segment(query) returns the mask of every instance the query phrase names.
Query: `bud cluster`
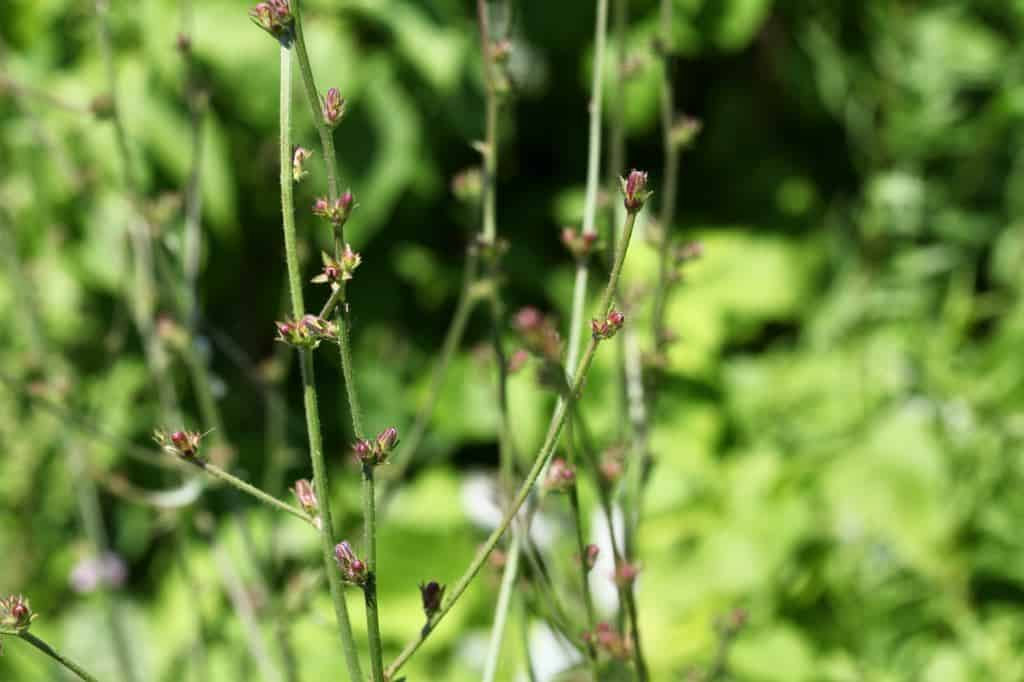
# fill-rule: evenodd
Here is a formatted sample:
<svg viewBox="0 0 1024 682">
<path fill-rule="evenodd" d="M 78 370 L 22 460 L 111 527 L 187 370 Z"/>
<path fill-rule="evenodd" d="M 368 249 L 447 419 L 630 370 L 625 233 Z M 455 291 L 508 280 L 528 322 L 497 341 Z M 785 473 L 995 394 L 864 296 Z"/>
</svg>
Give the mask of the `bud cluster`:
<svg viewBox="0 0 1024 682">
<path fill-rule="evenodd" d="M 332 322 L 308 313 L 298 320 L 279 321 L 275 323 L 278 333 L 276 340 L 298 348 L 316 349 L 323 340 L 338 341 L 338 326 Z"/>
<path fill-rule="evenodd" d="M 625 469 L 625 448 L 621 445 L 613 445 L 605 450 L 602 454 L 598 468 L 605 483 L 610 485 L 614 483 L 622 477 Z"/>
<path fill-rule="evenodd" d="M 584 632 L 583 637 L 584 641 L 609 655 L 613 658 L 621 660 L 626 660 L 630 657 L 632 649 L 630 642 L 606 622 L 600 622 L 592 632 Z"/>
<path fill-rule="evenodd" d="M 592 253 L 597 245 L 598 234 L 578 231 L 571 227 L 564 227 L 561 232 L 561 240 L 563 244 L 573 257 L 578 260 L 584 259 Z"/>
<path fill-rule="evenodd" d="M 361 264 L 361 255 L 353 251 L 350 245 L 346 243 L 342 251 L 340 258 L 336 260 L 326 252 L 322 252 L 323 269 L 320 274 L 312 278 L 311 282 L 320 284 L 325 283 L 331 284 L 333 289 L 336 283 L 353 279 L 353 271 Z"/>
<path fill-rule="evenodd" d="M 352 446 L 354 455 L 359 462 L 372 466 L 384 463 L 389 455 L 396 448 L 398 441 L 397 428 L 389 427 L 378 434 L 373 440 L 365 439 L 357 440 Z"/>
<path fill-rule="evenodd" d="M 562 458 L 556 457 L 549 464 L 548 471 L 543 484 L 544 491 L 553 492 L 565 492 L 571 489 L 575 485 L 576 479 L 575 470 Z"/>
<path fill-rule="evenodd" d="M 292 32 L 294 19 L 290 5 L 289 0 L 269 0 L 259 3 L 249 10 L 250 17 L 254 23 L 277 39 L 284 45 L 289 45 L 293 36 Z"/>
<path fill-rule="evenodd" d="M 649 197 L 654 193 L 647 189 L 648 173 L 633 169 L 626 178 L 620 178 L 620 185 L 624 200 L 624 205 L 627 212 L 634 214 L 640 211 Z"/>
<path fill-rule="evenodd" d="M 419 587 L 420 589 L 423 608 L 425 615 L 429 619 L 440 610 L 445 590 L 445 586 L 435 581 L 431 581 L 427 583 L 421 583 Z"/>
<path fill-rule="evenodd" d="M 158 429 L 153 434 L 154 441 L 167 453 L 186 459 L 193 459 L 198 456 L 200 440 L 206 435 L 198 432 L 181 430 L 170 432 Z"/>
<path fill-rule="evenodd" d="M 298 182 L 309 173 L 304 168 L 304 162 L 312 156 L 313 152 L 300 146 L 296 146 L 293 155 L 292 165 L 293 169 L 292 173 L 294 182 Z"/>
<path fill-rule="evenodd" d="M 332 201 L 325 197 L 318 198 L 314 203 L 312 210 L 313 214 L 329 220 L 337 226 L 343 225 L 348 219 L 355 206 L 354 197 L 350 191 L 346 190 L 341 196 Z"/>
<path fill-rule="evenodd" d="M 28 599 L 20 595 L 10 595 L 0 600 L 0 632 L 18 634 L 27 630 L 36 616 L 31 609 Z"/>
<path fill-rule="evenodd" d="M 526 349 L 534 354 L 556 363 L 560 361 L 561 353 L 561 340 L 553 322 L 534 307 L 525 307 L 518 312 L 514 319 L 514 326 L 521 336 Z"/>
<path fill-rule="evenodd" d="M 612 338 L 623 325 L 625 318 L 624 314 L 618 310 L 612 309 L 607 315 L 604 321 L 594 319 L 591 321 L 592 335 L 595 340 L 602 340 Z"/>
<path fill-rule="evenodd" d="M 357 557 L 350 544 L 345 540 L 335 546 L 335 557 L 341 571 L 343 580 L 354 585 L 364 585 L 369 577 L 368 568 L 365 563 Z"/>
<path fill-rule="evenodd" d="M 346 102 L 337 88 L 333 87 L 327 91 L 326 95 L 322 99 L 322 114 L 324 122 L 330 127 L 334 128 L 340 123 L 346 112 Z"/>
</svg>

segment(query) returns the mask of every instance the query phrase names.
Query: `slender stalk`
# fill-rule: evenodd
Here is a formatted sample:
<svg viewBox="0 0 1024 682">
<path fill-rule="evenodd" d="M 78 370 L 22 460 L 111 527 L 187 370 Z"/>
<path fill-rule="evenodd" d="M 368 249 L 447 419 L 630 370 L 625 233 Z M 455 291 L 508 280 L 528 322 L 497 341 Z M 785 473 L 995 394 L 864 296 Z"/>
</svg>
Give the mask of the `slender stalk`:
<svg viewBox="0 0 1024 682">
<path fill-rule="evenodd" d="M 324 458 L 312 350 L 302 348 L 299 353 L 304 405 L 311 460 L 316 488 L 322 498 L 320 535 L 324 567 L 334 606 L 343 651 L 348 669 L 350 682 L 362 682 L 363 678 L 352 632 L 340 574 L 335 564 L 333 523 L 329 500 L 329 486 Z M 304 311 L 301 276 L 297 253 L 291 166 L 291 141 L 290 120 L 291 98 L 291 62 L 289 49 L 283 45 L 280 49 L 281 64 L 280 73 L 280 182 L 282 202 L 282 220 L 292 311 L 296 318 L 301 317 Z M 293 1 L 293 7 L 297 9 L 298 3 Z"/>
<path fill-rule="evenodd" d="M 579 501 L 578 481 L 574 481 L 568 492 L 569 501 L 572 514 L 577 544 L 577 550 L 579 561 L 579 576 L 581 590 L 585 607 L 587 630 L 593 632 L 596 625 L 595 611 L 588 578 L 589 572 L 586 562 L 586 550 L 585 531 Z M 573 422 L 571 418 L 566 425 L 567 436 L 566 440 L 569 457 L 569 464 L 575 468 L 578 460 L 572 437 Z M 595 678 L 598 674 L 595 652 L 592 647 L 587 646 L 585 652 Z"/>
<path fill-rule="evenodd" d="M 59 653 L 44 641 L 27 631 L 18 634 L 17 636 L 56 661 L 83 680 L 87 682 L 98 682 L 97 678 L 87 672 L 76 663 L 67 657 Z"/>
<path fill-rule="evenodd" d="M 376 586 L 377 575 L 376 568 L 376 532 L 374 482 L 374 466 L 365 462 L 362 466 L 362 482 L 365 544 L 364 552 L 367 569 L 367 581 L 363 588 L 367 615 L 368 636 L 371 643 L 370 651 L 371 671 L 374 682 L 380 682 L 384 680 Z"/>
<path fill-rule="evenodd" d="M 324 120 L 320 107 L 321 103 L 304 40 L 300 2 L 293 0 L 292 5 L 294 17 L 296 55 L 312 116 L 320 136 L 328 182 L 329 198 L 333 201 L 339 197 L 338 175 L 332 129 Z M 346 284 L 342 281 L 336 291 L 338 295 L 335 305 L 340 311 L 337 317 L 341 365 L 354 435 L 358 439 L 364 437 L 360 405 L 354 377 L 350 335 L 351 325 L 350 310 L 346 298 Z M 369 565 L 370 576 L 364 587 L 371 667 L 374 682 L 383 682 L 382 664 L 382 650 L 376 592 L 375 561 Z M 375 521 L 373 479 L 372 470 L 368 478 L 364 467 L 363 484 L 365 532 L 367 548 L 375 548 Z M 339 256 L 341 245 L 344 241 L 343 226 L 335 229 L 335 257 Z"/>
<path fill-rule="evenodd" d="M 277 498 L 265 492 L 259 488 L 236 477 L 212 463 L 191 457 L 188 461 L 212 476 L 230 485 L 236 489 L 251 496 L 265 504 L 296 517 L 316 528 L 316 521 L 300 509 Z"/>
<path fill-rule="evenodd" d="M 183 257 L 183 271 L 185 283 L 187 312 L 185 320 L 190 331 L 194 334 L 198 321 L 198 281 L 201 256 L 201 231 L 202 197 L 201 187 L 203 126 L 205 104 L 203 95 L 198 91 L 195 65 L 190 46 L 186 43 L 185 47 L 181 48 L 186 73 L 185 80 L 185 96 L 189 109 L 192 164 L 185 192 L 185 215 Z M 187 40 L 191 40 L 192 9 L 190 0 L 181 0 L 182 34 Z"/>
<path fill-rule="evenodd" d="M 534 670 L 529 639 L 530 614 L 525 599 L 520 598 L 519 602 L 521 607 L 520 622 L 520 633 L 523 657 L 523 663 L 528 682 L 537 682 L 536 674 Z"/>
<path fill-rule="evenodd" d="M 494 682 L 502 647 L 504 640 L 503 633 L 516 580 L 518 576 L 519 554 L 519 535 L 514 535 L 508 549 L 508 558 L 501 585 L 496 606 L 494 622 L 492 630 L 482 678 L 483 682 Z"/>
<path fill-rule="evenodd" d="M 498 526 L 487 539 L 463 574 L 456 582 L 439 609 L 428 621 L 417 637 L 407 645 L 399 655 L 385 670 L 386 678 L 390 679 L 418 649 L 462 595 L 475 577 L 527 498 L 545 466 L 557 443 L 567 417 L 570 401 L 563 400 L 557 404 L 549 432 L 528 473 Z M 628 213 L 623 230 L 623 236 L 618 246 L 615 261 L 606 287 L 597 309 L 603 317 L 610 309 L 611 301 L 617 286 L 635 223 L 635 213 Z M 570 396 L 578 396 L 595 355 L 599 340 L 592 338 L 583 355 L 571 385 Z"/>
<path fill-rule="evenodd" d="M 600 166 L 603 93 L 603 68 L 607 28 L 608 0 L 597 0 L 597 14 L 595 26 L 595 42 L 590 111 L 586 192 L 582 230 L 583 234 L 596 234 L 596 217 L 599 183 L 598 179 Z M 588 275 L 588 258 L 582 257 L 577 260 L 566 362 L 566 374 L 571 377 L 576 367 L 583 328 L 583 313 L 585 306 Z"/>
</svg>

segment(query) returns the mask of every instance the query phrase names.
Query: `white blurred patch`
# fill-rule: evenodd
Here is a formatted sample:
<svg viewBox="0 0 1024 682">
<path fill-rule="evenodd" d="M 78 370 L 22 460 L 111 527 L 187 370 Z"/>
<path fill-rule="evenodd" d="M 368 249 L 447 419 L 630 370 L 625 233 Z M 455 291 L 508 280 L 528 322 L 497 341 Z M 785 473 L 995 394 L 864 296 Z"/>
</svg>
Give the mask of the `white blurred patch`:
<svg viewBox="0 0 1024 682">
<path fill-rule="evenodd" d="M 489 532 L 497 527 L 504 515 L 498 501 L 498 493 L 496 481 L 492 475 L 481 473 L 467 475 L 461 487 L 461 496 L 466 516 L 472 523 Z M 557 531 L 554 523 L 542 513 L 534 513 L 529 533 L 532 540 L 539 548 L 549 548 L 554 541 Z M 519 524 L 526 521 L 525 504 L 516 517 Z"/>
<path fill-rule="evenodd" d="M 617 612 L 619 602 L 616 588 L 613 579 L 615 569 L 614 558 L 609 530 L 605 515 L 599 510 L 595 510 L 591 523 L 592 533 L 591 542 L 599 547 L 599 552 L 595 565 L 589 575 L 589 584 L 596 608 L 605 617 Z M 620 548 L 624 546 L 623 527 L 623 516 L 619 506 L 613 506 L 612 515 L 616 540 Z M 640 588 L 638 583 L 636 589 Z"/>
<path fill-rule="evenodd" d="M 535 674 L 538 682 L 547 682 L 555 678 L 558 674 L 583 660 L 581 654 L 570 644 L 550 629 L 546 624 L 534 623 L 530 628 L 529 641 L 530 651 Z M 519 679 L 523 680 L 528 679 L 524 673 Z"/>
</svg>

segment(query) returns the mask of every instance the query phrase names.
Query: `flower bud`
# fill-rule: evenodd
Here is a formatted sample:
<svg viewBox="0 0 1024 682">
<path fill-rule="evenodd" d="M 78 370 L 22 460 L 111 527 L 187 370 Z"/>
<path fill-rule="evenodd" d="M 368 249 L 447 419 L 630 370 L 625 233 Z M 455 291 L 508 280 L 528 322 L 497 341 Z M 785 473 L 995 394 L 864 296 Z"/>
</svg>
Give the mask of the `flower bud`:
<svg viewBox="0 0 1024 682">
<path fill-rule="evenodd" d="M 358 461 L 365 463 L 371 463 L 374 455 L 373 449 L 373 445 L 368 439 L 359 439 L 352 445 L 353 454 Z"/>
<path fill-rule="evenodd" d="M 347 190 L 340 197 L 333 201 L 325 197 L 321 197 L 316 200 L 312 209 L 313 214 L 330 220 L 336 226 L 341 226 L 347 221 L 356 205 L 351 191 Z"/>
<path fill-rule="evenodd" d="M 304 168 L 304 162 L 312 156 L 313 152 L 300 146 L 296 146 L 293 155 L 293 178 L 294 182 L 298 182 L 304 177 L 309 174 Z"/>
<path fill-rule="evenodd" d="M 338 261 L 325 252 L 321 253 L 323 265 L 321 273 L 314 277 L 310 282 L 317 283 L 329 283 L 333 285 L 339 281 L 347 281 L 352 279 L 354 271 L 361 263 L 361 256 L 352 250 L 351 246 L 346 243 Z"/>
<path fill-rule="evenodd" d="M 420 589 L 423 608 L 425 615 L 429 619 L 440 609 L 445 589 L 445 586 L 440 584 L 435 581 L 431 581 L 424 584 L 420 584 Z"/>
<path fill-rule="evenodd" d="M 338 341 L 338 326 L 332 322 L 311 314 L 307 314 L 300 319 L 275 322 L 278 333 L 276 340 L 298 348 L 315 349 L 323 340 Z"/>
<path fill-rule="evenodd" d="M 596 319 L 591 321 L 592 333 L 594 339 L 601 340 L 612 338 L 623 325 L 625 317 L 622 312 L 613 309 L 609 312 L 604 321 L 600 321 Z"/>
<path fill-rule="evenodd" d="M 385 456 L 393 450 L 398 441 L 397 436 L 397 429 L 393 427 L 389 427 L 377 435 L 376 440 L 376 446 L 381 455 Z"/>
<path fill-rule="evenodd" d="M 161 447 L 167 453 L 187 459 L 195 458 L 198 454 L 200 441 L 205 435 L 198 432 L 180 430 L 169 432 L 158 429 L 154 431 L 153 438 Z"/>
<path fill-rule="evenodd" d="M 249 16 L 255 24 L 276 38 L 285 46 L 291 45 L 292 36 L 293 17 L 290 6 L 289 0 L 268 0 L 259 3 L 249 10 Z"/>
<path fill-rule="evenodd" d="M 624 472 L 625 466 L 625 453 L 621 444 L 607 448 L 602 455 L 598 468 L 605 483 L 610 485 L 620 479 Z"/>
<path fill-rule="evenodd" d="M 20 595 L 10 595 L 0 600 L 0 632 L 19 633 L 26 631 L 36 616 L 32 611 L 28 600 Z"/>
<path fill-rule="evenodd" d="M 514 318 L 513 324 L 522 337 L 524 345 L 531 352 L 555 363 L 559 362 L 561 355 L 561 343 L 559 335 L 552 321 L 543 315 L 535 307 L 525 307 L 518 312 Z"/>
<path fill-rule="evenodd" d="M 357 585 L 364 585 L 368 577 L 368 572 L 365 563 L 356 556 L 350 545 L 347 541 L 343 541 L 335 546 L 335 557 L 341 571 L 343 579 L 347 582 Z"/>
<path fill-rule="evenodd" d="M 584 554 L 582 559 L 584 567 L 587 572 L 591 571 L 594 567 L 600 553 L 600 550 L 598 546 L 594 544 L 588 544 L 584 549 Z"/>
<path fill-rule="evenodd" d="M 482 172 L 479 167 L 471 167 L 459 172 L 452 178 L 451 185 L 452 194 L 460 201 L 470 203 L 478 201 L 482 195 L 483 181 Z"/>
<path fill-rule="evenodd" d="M 346 102 L 337 88 L 332 87 L 328 90 L 326 95 L 322 101 L 322 114 L 325 123 L 332 128 L 337 126 L 341 121 L 345 113 Z"/>
<path fill-rule="evenodd" d="M 621 660 L 628 659 L 632 651 L 629 641 L 620 634 L 610 625 L 606 621 L 597 624 L 593 632 L 584 632 L 583 637 L 584 641 L 590 645 L 595 646 L 612 657 Z"/>
<path fill-rule="evenodd" d="M 574 469 L 562 458 L 559 457 L 552 460 L 548 468 L 547 475 L 544 482 L 544 489 L 550 492 L 565 492 L 574 486 L 576 478 Z"/>
<path fill-rule="evenodd" d="M 620 183 L 621 189 L 624 199 L 624 205 L 628 213 L 636 213 L 640 211 L 647 199 L 651 196 L 652 192 L 647 189 L 648 176 L 646 172 L 639 171 L 634 169 L 629 174 L 627 178 L 620 178 Z"/>
<path fill-rule="evenodd" d="M 318 499 L 311 483 L 305 479 L 300 479 L 296 481 L 292 490 L 304 510 L 312 516 L 317 515 L 319 508 Z"/>
<path fill-rule="evenodd" d="M 594 249 L 597 242 L 597 233 L 580 232 L 570 227 L 563 227 L 561 234 L 561 240 L 566 249 L 578 260 L 588 257 Z"/>
</svg>

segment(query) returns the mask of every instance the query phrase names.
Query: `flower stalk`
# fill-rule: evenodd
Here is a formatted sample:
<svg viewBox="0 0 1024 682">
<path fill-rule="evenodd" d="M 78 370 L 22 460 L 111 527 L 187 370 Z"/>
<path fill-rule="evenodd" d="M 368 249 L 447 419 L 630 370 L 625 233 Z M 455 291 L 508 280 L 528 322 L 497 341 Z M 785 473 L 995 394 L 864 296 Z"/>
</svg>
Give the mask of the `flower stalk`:
<svg viewBox="0 0 1024 682">
<path fill-rule="evenodd" d="M 58 652 L 46 642 L 26 630 L 18 634 L 17 636 L 54 660 L 85 682 L 98 682 L 97 678 L 86 671 L 79 665 L 66 656 Z"/>
<path fill-rule="evenodd" d="M 322 497 L 320 537 L 324 566 L 331 594 L 350 682 L 361 682 L 363 678 L 350 622 L 341 579 L 334 560 L 333 521 L 329 501 L 329 486 L 324 458 L 312 349 L 299 349 L 299 354 L 305 414 L 311 461 L 316 489 Z M 297 250 L 293 192 L 291 126 L 291 50 L 282 44 L 280 48 L 280 126 L 279 159 L 283 233 L 292 312 L 296 318 L 301 318 L 305 311 Z M 301 45 L 301 24 L 298 18 L 298 2 L 294 2 L 295 19 L 296 49 Z"/>
</svg>

